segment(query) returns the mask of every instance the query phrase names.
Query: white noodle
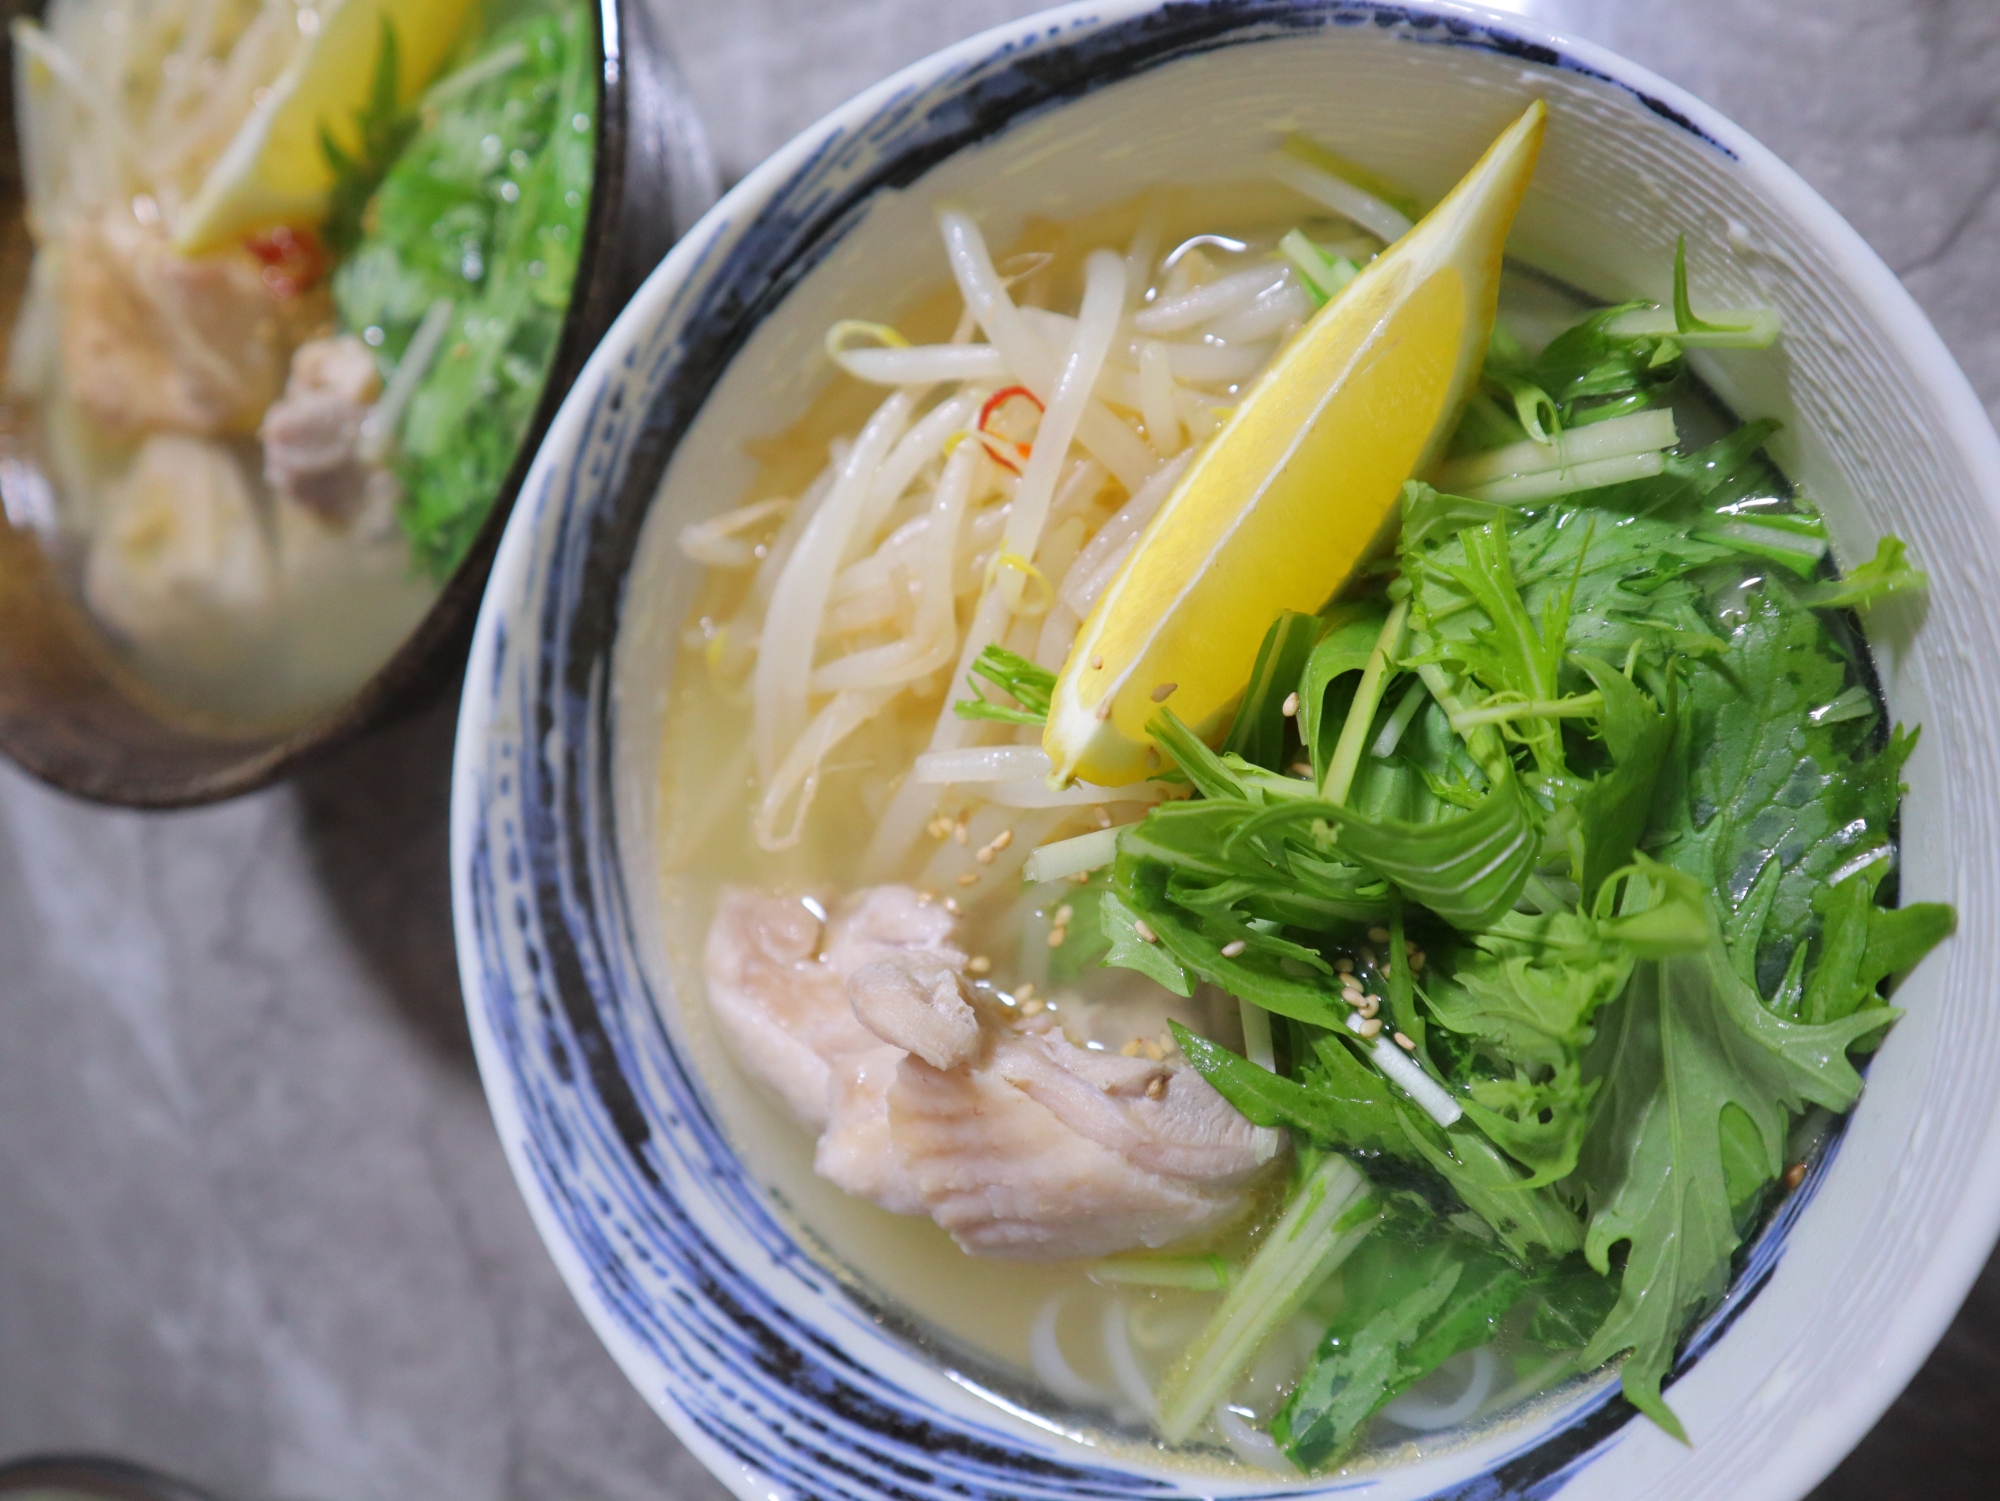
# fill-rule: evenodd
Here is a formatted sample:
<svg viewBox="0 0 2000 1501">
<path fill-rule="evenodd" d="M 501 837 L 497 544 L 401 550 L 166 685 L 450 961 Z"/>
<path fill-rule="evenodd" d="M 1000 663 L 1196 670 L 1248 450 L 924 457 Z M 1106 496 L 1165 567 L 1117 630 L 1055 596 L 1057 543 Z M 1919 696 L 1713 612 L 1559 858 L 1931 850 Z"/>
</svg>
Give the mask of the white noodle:
<svg viewBox="0 0 2000 1501">
<path fill-rule="evenodd" d="M 753 742 L 760 775 L 771 788 L 781 760 L 800 736 L 808 719 L 809 681 L 822 618 L 834 574 L 883 458 L 908 424 L 915 397 L 909 390 L 898 390 L 881 405 L 852 446 L 829 493 L 811 515 L 774 589 L 760 636 L 753 686 Z"/>
<path fill-rule="evenodd" d="M 1269 1434 L 1252 1427 L 1225 1403 L 1219 1403 L 1213 1413 L 1214 1423 L 1232 1452 L 1245 1463 L 1278 1475 L 1297 1478 L 1300 1473 Z"/>
<path fill-rule="evenodd" d="M 1157 1406 L 1152 1389 L 1140 1368 L 1130 1343 L 1127 1302 L 1123 1297 L 1115 1297 L 1105 1302 L 1100 1319 L 1100 1333 L 1108 1364 L 1127 1403 L 1144 1422 L 1151 1423 L 1157 1419 Z"/>
<path fill-rule="evenodd" d="M 1415 1391 L 1408 1391 L 1381 1409 L 1381 1415 L 1402 1427 L 1422 1432 L 1433 1432 L 1456 1426 L 1474 1416 L 1492 1392 L 1498 1368 L 1498 1361 L 1490 1345 L 1482 1345 L 1470 1352 L 1470 1367 L 1465 1386 L 1457 1397 L 1449 1402 L 1438 1402 Z"/>
<path fill-rule="evenodd" d="M 1038 1313 L 1031 1327 L 1028 1343 L 1031 1365 L 1037 1378 L 1054 1394 L 1065 1401 L 1080 1407 L 1105 1408 L 1115 1406 L 1115 1396 L 1083 1378 L 1072 1368 L 1059 1347 L 1059 1322 L 1062 1308 L 1070 1294 L 1067 1290 L 1053 1293 Z"/>
</svg>

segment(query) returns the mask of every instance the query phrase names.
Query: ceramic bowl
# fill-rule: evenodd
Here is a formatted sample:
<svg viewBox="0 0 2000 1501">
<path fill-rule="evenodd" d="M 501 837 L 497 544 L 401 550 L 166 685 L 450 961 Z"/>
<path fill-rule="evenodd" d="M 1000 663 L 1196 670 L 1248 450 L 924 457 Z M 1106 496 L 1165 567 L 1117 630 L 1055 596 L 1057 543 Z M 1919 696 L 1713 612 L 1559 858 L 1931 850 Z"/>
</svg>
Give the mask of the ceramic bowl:
<svg viewBox="0 0 2000 1501">
<path fill-rule="evenodd" d="M 186 714 L 146 689 L 71 595 L 40 543 L 37 507 L 10 499 L 0 519 L 0 751 L 47 782 L 84 797 L 145 808 L 212 802 L 253 789 L 442 687 L 460 662 L 494 549 L 527 471 L 572 381 L 634 291 L 679 235 L 715 198 L 715 168 L 646 4 L 639 0 L 608 0 L 594 7 L 602 52 L 593 193 L 576 283 L 540 402 L 478 538 L 410 633 L 354 694 L 305 718 L 247 729 Z M 12 45 L 0 31 L 0 244 L 26 244 L 12 96 Z M 42 11 L 40 0 L 0 0 L 0 19 Z M 0 289 L 0 306 L 13 307 L 19 287 Z"/>
<path fill-rule="evenodd" d="M 1433 0 L 1219 0 L 1203 4 L 1110 0 L 1026 19 L 942 52 L 868 92 L 804 134 L 734 189 L 654 274 L 593 358 L 558 418 L 505 534 L 476 633 L 456 753 L 452 860 L 461 973 L 487 1093 L 520 1186 L 573 1293 L 632 1381 L 688 1445 L 743 1497 L 1180 1497 L 1364 1491 L 1375 1501 L 1436 1497 L 1790 1501 L 1806 1492 L 1871 1425 L 1922 1361 L 1982 1265 L 2000 1217 L 2000 1022 L 1990 1005 L 2000 818 L 2000 643 L 2000 446 L 1978 401 L 1913 302 L 1850 227 L 1768 151 L 1706 106 L 1616 56 L 1488 12 Z M 886 317 L 944 275 L 930 219 L 940 199 L 973 204 L 998 244 L 1030 213 L 1068 215 L 1158 182 L 1245 174 L 1287 129 L 1302 129 L 1422 193 L 1439 194 L 1533 94 L 1553 109 L 1546 151 L 1512 241 L 1517 256 L 1604 301 L 1662 295 L 1675 233 L 1689 232 L 1695 280 L 1717 304 L 1774 306 L 1790 335 L 1777 349 L 1703 367 L 1738 413 L 1785 420 L 1776 456 L 1826 509 L 1840 559 L 1866 558 L 1881 530 L 1904 536 L 1932 575 L 1929 603 L 1872 621 L 1883 685 L 1899 719 L 1925 727 L 1903 820 L 1905 898 L 1956 902 L 1962 931 L 1899 994 L 1908 1014 L 1874 1061 L 1860 1109 L 1740 1260 L 1728 1300 L 1692 1334 L 1668 1394 L 1694 1441 L 1685 1448 L 1633 1414 L 1601 1373 L 1502 1421 L 1317 1482 L 1195 1472 L 1048 1401 L 908 1315 L 890 1294 L 820 1253 L 742 1161 L 692 1057 L 696 998 L 677 993 L 666 956 L 699 943 L 665 917 L 655 865 L 656 763 L 676 635 L 695 580 L 671 544 L 681 526 L 734 502 L 749 473 L 744 440 L 781 429 L 830 375 L 818 341 L 836 316 Z"/>
</svg>

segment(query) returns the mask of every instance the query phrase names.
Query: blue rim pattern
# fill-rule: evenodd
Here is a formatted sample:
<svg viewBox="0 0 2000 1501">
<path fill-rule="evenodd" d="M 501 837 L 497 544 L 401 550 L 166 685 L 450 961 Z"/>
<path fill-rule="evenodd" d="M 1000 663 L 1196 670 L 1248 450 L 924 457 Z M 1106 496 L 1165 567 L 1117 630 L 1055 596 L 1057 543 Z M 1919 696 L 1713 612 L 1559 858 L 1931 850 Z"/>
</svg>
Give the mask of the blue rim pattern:
<svg viewBox="0 0 2000 1501">
<path fill-rule="evenodd" d="M 462 967 L 488 1089 L 535 1186 L 544 1232 L 574 1255 L 605 1318 L 644 1351 L 658 1383 L 646 1393 L 707 1459 L 733 1467 L 743 1493 L 844 1497 L 1174 1497 L 1216 1494 L 1214 1483 L 1078 1458 L 1090 1452 L 993 1417 L 985 1422 L 900 1384 L 835 1337 L 883 1318 L 810 1257 L 735 1160 L 699 1081 L 672 1042 L 640 960 L 618 856 L 608 687 L 617 626 L 640 525 L 673 449 L 748 333 L 854 226 L 877 190 L 906 185 L 957 150 L 1088 91 L 1201 52 L 1326 27 L 1376 26 L 1412 43 L 1476 48 L 1609 83 L 1725 155 L 1733 154 L 1674 108 L 1562 53 L 1481 20 L 1364 0 L 1179 2 L 1109 23 L 1067 11 L 1043 28 L 892 96 L 861 131 L 833 135 L 748 222 L 708 221 L 695 264 L 656 323 L 569 395 L 573 449 L 546 451 L 511 525 L 528 551 L 520 598 L 487 607 L 466 700 L 482 699 L 492 727 L 460 755 L 462 835 L 455 839 Z M 1483 1473 L 1436 1493 L 1439 1501 L 1539 1501 L 1587 1465 L 1636 1414 L 1604 1381 Z M 1826 1171 L 1837 1133 L 1741 1259 L 1728 1297 L 1691 1338 L 1676 1375 L 1718 1338 L 1774 1271 L 1791 1227 Z M 1029 1395 L 969 1366 L 953 1378 L 1025 1416 Z M 826 1305 L 827 1328 L 803 1320 L 778 1285 Z M 1297 1494 L 1296 1484 L 1262 1489 L 1252 1476 L 1221 1488 L 1231 1495 Z"/>
</svg>

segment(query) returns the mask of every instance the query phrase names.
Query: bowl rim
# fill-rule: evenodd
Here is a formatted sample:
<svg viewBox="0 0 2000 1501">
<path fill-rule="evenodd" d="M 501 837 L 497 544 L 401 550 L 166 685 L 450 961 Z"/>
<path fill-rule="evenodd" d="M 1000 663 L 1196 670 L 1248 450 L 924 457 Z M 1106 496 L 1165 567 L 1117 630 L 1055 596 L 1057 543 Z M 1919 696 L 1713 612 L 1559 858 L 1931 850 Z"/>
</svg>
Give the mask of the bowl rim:
<svg viewBox="0 0 2000 1501">
<path fill-rule="evenodd" d="M 671 246 L 675 232 L 717 198 L 717 174 L 699 121 L 686 100 L 671 54 L 646 0 L 603 0 L 576 6 L 593 33 L 595 108 L 592 184 L 577 273 L 540 394 L 483 521 L 468 548 L 407 634 L 349 694 L 303 719 L 267 728 L 203 730 L 198 713 L 183 716 L 163 702 L 157 711 L 132 670 L 116 659 L 101 628 L 56 584 L 57 630 L 88 666 L 92 699 L 179 742 L 212 751 L 212 759 L 195 770 L 154 762 L 145 775 L 46 743 L 19 726 L 37 715 L 0 711 L 0 751 L 29 774 L 67 793 L 112 806 L 167 809 L 209 804 L 257 790 L 444 690 L 470 633 L 499 540 L 570 389 L 624 307 L 655 268 L 643 262 Z"/>
<path fill-rule="evenodd" d="M 510 600 L 522 587 L 532 550 L 535 519 L 549 503 L 549 481 L 576 450 L 588 417 L 589 395 L 617 376 L 682 287 L 701 275 L 711 250 L 731 223 L 753 219 L 830 142 L 856 132 L 945 73 L 1046 36 L 1070 39 L 1091 29 L 1170 8 L 1176 0 L 1078 0 L 985 29 L 902 67 L 805 128 L 732 187 L 649 276 L 590 359 L 550 430 L 500 542 L 477 621 L 455 745 L 451 821 L 453 900 L 461 978 L 482 1079 L 509 1164 L 545 1243 L 585 1316 L 644 1398 L 703 1464 L 743 1497 L 766 1494 L 764 1482 L 689 1421 L 673 1397 L 641 1380 L 649 1360 L 607 1305 L 547 1199 L 547 1187 L 523 1149 L 520 1108 L 478 994 L 480 953 L 468 861 L 487 813 L 477 772 L 498 708 L 491 693 Z M 1343 11 L 1417 22 L 1459 22 L 1516 40 L 1534 62 L 1575 71 L 1615 87 L 1734 158 L 1756 185 L 1777 198 L 1839 270 L 1849 291 L 1875 321 L 1919 393 L 1934 403 L 1951 450 L 1978 479 L 1985 507 L 2000 516 L 2000 436 L 1961 368 L 1910 293 L 1861 235 L 1783 160 L 1713 107 L 1676 85 L 1605 47 L 1513 13 L 1462 0 L 1263 0 L 1264 11 Z M 1922 1272 L 1900 1288 L 1901 1309 L 1868 1372 L 1857 1374 L 1758 1477 L 1773 1496 L 1801 1497 L 1827 1475 L 1888 1408 L 1944 1334 L 2000 1235 L 2000 1119 L 1986 1123 L 1977 1155 L 1984 1172 L 1968 1177 L 1950 1223 L 1928 1244 Z M 1205 9 L 1242 9 L 1239 0 L 1206 0 Z"/>
</svg>

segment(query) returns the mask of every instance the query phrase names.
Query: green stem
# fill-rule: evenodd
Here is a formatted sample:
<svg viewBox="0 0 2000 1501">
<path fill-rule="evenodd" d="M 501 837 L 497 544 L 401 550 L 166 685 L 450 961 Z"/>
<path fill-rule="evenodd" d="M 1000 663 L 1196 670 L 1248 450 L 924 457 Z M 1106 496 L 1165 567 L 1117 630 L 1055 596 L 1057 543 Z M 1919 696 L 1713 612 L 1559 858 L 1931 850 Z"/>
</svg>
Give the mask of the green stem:
<svg viewBox="0 0 2000 1501">
<path fill-rule="evenodd" d="M 1459 712 L 1450 716 L 1451 726 L 1461 734 L 1474 727 L 1527 718 L 1591 717 L 1603 711 L 1603 699 L 1601 693 L 1591 692 L 1562 699 L 1507 702 Z"/>
<path fill-rule="evenodd" d="M 1472 756 L 1491 780 L 1497 781 L 1511 770 L 1511 762 L 1497 730 L 1490 724 L 1473 723 L 1468 730 L 1460 732 Z M 1415 670 L 1454 726 L 1464 720 L 1469 711 L 1461 706 L 1456 696 L 1456 685 L 1442 667 L 1435 663 L 1425 663 Z"/>
<path fill-rule="evenodd" d="M 1344 804 L 1358 769 L 1366 738 L 1385 691 L 1392 659 L 1400 654 L 1409 610 L 1409 600 L 1403 600 L 1391 610 L 1366 665 L 1322 785 L 1322 796 L 1336 804 Z"/>
<path fill-rule="evenodd" d="M 1167 1442 L 1183 1442 L 1192 1435 L 1227 1394 L 1271 1333 L 1287 1320 L 1373 1229 L 1381 1214 L 1369 1181 L 1342 1156 L 1330 1153 L 1316 1168 L 1231 1285 L 1220 1307 L 1167 1373 L 1159 1390 L 1160 1430 Z"/>
</svg>

